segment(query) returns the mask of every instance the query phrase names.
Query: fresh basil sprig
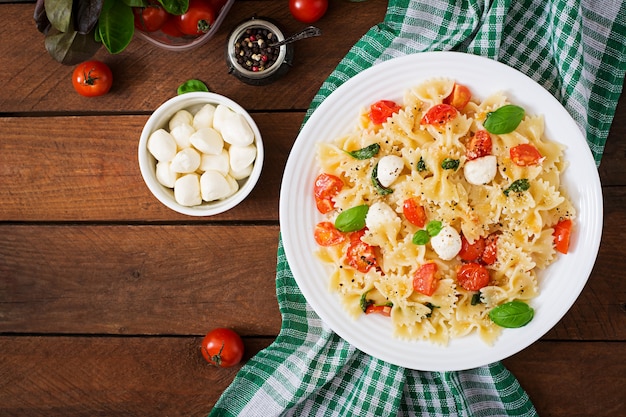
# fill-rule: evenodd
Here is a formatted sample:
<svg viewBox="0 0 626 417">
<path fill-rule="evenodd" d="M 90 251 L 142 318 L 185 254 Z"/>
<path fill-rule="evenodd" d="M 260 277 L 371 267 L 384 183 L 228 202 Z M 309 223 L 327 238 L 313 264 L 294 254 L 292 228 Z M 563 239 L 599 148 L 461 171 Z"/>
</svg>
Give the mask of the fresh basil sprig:
<svg viewBox="0 0 626 417">
<path fill-rule="evenodd" d="M 504 195 L 508 197 L 510 192 L 519 193 L 526 191 L 530 188 L 530 183 L 528 179 L 522 178 L 524 179 L 519 179 L 513 182 L 508 188 L 503 191 Z"/>
<path fill-rule="evenodd" d="M 372 184 L 379 195 L 385 196 L 386 195 L 393 193 L 393 189 L 381 185 L 378 179 L 378 162 L 373 168 L 371 176 Z"/>
<path fill-rule="evenodd" d="M 505 303 L 494 308 L 489 313 L 490 319 L 496 324 L 502 327 L 509 328 L 517 328 L 522 327 L 529 323 L 534 318 L 534 309 L 522 301 L 515 300 L 510 302 Z"/>
<path fill-rule="evenodd" d="M 368 205 L 364 204 L 364 205 L 355 206 L 340 213 L 337 217 L 335 221 L 335 228 L 342 232 L 352 232 L 360 230 L 365 227 L 365 219 L 369 209 Z"/>
<path fill-rule="evenodd" d="M 377 155 L 380 149 L 380 145 L 378 143 L 374 143 L 368 146 L 357 150 L 351 151 L 344 151 L 356 159 L 361 160 L 369 159 Z"/>
<path fill-rule="evenodd" d="M 505 134 L 514 131 L 519 125 L 525 116 L 525 112 L 523 108 L 518 106 L 509 104 L 501 107 L 492 112 L 488 112 L 484 124 L 485 129 L 491 133 L 496 134 Z"/>
<path fill-rule="evenodd" d="M 429 242 L 431 237 L 437 236 L 443 227 L 442 222 L 437 220 L 432 220 L 427 224 L 425 229 L 419 230 L 415 233 L 412 239 L 412 242 L 417 245 L 424 245 Z"/>
</svg>

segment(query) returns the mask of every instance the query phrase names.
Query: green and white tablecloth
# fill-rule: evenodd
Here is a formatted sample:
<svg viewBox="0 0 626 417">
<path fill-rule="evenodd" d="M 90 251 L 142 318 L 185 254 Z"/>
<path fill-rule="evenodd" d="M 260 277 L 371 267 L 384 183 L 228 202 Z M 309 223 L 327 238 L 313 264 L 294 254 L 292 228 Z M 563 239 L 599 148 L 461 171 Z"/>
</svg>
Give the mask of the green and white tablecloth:
<svg viewBox="0 0 626 417">
<path fill-rule="evenodd" d="M 390 0 L 384 21 L 370 29 L 349 52 L 322 86 L 312 103 L 307 116 L 336 88 L 351 77 L 377 63 L 399 56 L 426 51 L 450 50 L 472 53 L 500 61 L 528 75 L 552 93 L 567 109 L 585 134 L 595 160 L 599 165 L 622 86 L 626 67 L 626 1 L 592 0 Z M 513 375 L 499 362 L 475 369 L 456 372 L 423 372 L 395 366 L 362 353 L 332 332 L 311 309 L 297 287 L 284 254 L 281 240 L 279 244 L 276 283 L 278 303 L 283 319 L 281 331 L 275 342 L 247 362 L 215 405 L 210 416 L 379 416 L 537 416 L 530 399 Z"/>
</svg>

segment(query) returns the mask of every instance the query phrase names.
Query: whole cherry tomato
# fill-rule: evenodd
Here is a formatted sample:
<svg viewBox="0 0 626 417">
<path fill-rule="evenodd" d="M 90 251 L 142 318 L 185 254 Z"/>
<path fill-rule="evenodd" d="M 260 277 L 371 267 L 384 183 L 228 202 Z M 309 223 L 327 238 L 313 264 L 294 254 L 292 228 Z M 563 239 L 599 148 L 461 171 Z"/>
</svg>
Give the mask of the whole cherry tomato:
<svg viewBox="0 0 626 417">
<path fill-rule="evenodd" d="M 110 89 L 112 85 L 113 79 L 112 73 L 109 67 L 103 62 L 95 60 L 90 60 L 80 64 L 74 69 L 72 77 L 72 82 L 75 90 L 81 95 L 87 97 L 94 97 L 106 94 Z"/>
<path fill-rule="evenodd" d="M 244 351 L 244 346 L 241 337 L 233 330 L 226 328 L 216 328 L 208 333 L 204 338 L 201 345 L 201 352 L 204 358 L 211 364 L 220 367 L 231 367 L 239 363 L 243 357 Z"/>
<path fill-rule="evenodd" d="M 209 31 L 215 21 L 217 12 L 213 8 L 209 2 L 205 0 L 190 0 L 188 9 L 184 14 L 174 17 L 174 20 L 179 30 L 186 35 L 197 36 L 201 35 Z"/>
<path fill-rule="evenodd" d="M 145 32 L 153 32 L 159 30 L 165 23 L 168 19 L 169 15 L 165 9 L 160 4 L 151 2 L 147 7 L 133 7 L 134 19 L 134 23 L 135 27 Z"/>
<path fill-rule="evenodd" d="M 328 0 L 289 0 L 289 9 L 294 18 L 304 23 L 313 23 L 323 17 L 327 10 L 328 6 Z"/>
<path fill-rule="evenodd" d="M 185 36 L 185 34 L 179 30 L 179 29 L 175 21 L 176 20 L 176 16 L 172 15 L 170 15 L 166 22 L 163 25 L 160 29 L 162 32 L 172 37 L 176 38 Z"/>
</svg>

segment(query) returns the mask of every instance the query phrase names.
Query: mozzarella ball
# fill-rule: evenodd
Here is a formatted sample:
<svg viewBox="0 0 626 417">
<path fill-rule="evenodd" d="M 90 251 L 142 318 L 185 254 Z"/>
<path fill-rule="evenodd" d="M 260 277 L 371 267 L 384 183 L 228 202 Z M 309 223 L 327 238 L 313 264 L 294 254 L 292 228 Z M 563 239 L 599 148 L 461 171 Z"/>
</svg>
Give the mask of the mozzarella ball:
<svg viewBox="0 0 626 417">
<path fill-rule="evenodd" d="M 201 163 L 199 169 L 202 171 L 206 171 L 213 170 L 218 172 L 225 176 L 230 172 L 229 154 L 226 149 L 222 149 L 222 152 L 218 155 L 214 155 L 202 153 L 201 158 Z"/>
<path fill-rule="evenodd" d="M 394 155 L 388 155 L 383 157 L 382 157 L 378 163 L 377 172 L 377 178 L 379 182 L 383 187 L 387 187 L 391 185 L 399 176 L 404 166 L 404 162 L 402 158 L 398 156 Z"/>
<path fill-rule="evenodd" d="M 213 116 L 213 128 L 221 132 L 224 126 L 228 123 L 230 118 L 235 114 L 228 106 L 222 104 L 218 104 L 215 109 Z"/>
<path fill-rule="evenodd" d="M 483 185 L 489 183 L 495 178 L 497 171 L 497 158 L 493 155 L 489 155 L 481 157 L 472 160 L 466 161 L 464 165 L 464 176 L 468 183 L 475 185 Z"/>
<path fill-rule="evenodd" d="M 251 164 L 238 171 L 235 171 L 231 168 L 229 172 L 229 176 L 233 177 L 236 180 L 241 180 L 246 178 L 250 176 L 252 172 L 253 168 L 253 164 Z"/>
<path fill-rule="evenodd" d="M 229 184 L 231 190 L 229 195 L 226 197 L 228 197 L 232 195 L 239 190 L 239 184 L 235 178 L 234 178 L 230 175 L 226 175 L 225 177 L 227 180 Z"/>
<path fill-rule="evenodd" d="M 164 129 L 158 129 L 149 136 L 147 143 L 148 151 L 152 154 L 157 161 L 170 161 L 175 157 L 177 146 L 175 139 L 171 135 L 171 134 Z"/>
<path fill-rule="evenodd" d="M 175 184 L 175 182 L 178 178 L 179 174 L 171 169 L 171 161 L 163 161 L 156 164 L 156 177 L 159 183 L 166 187 L 173 188 Z"/>
<path fill-rule="evenodd" d="M 398 218 L 397 214 L 389 205 L 384 202 L 376 202 L 369 207 L 365 220 L 366 226 L 369 230 L 375 230 L 388 224 L 394 221 L 394 219 Z"/>
<path fill-rule="evenodd" d="M 191 206 L 200 205 L 202 202 L 200 187 L 200 176 L 194 173 L 195 174 L 186 174 L 176 180 L 174 187 L 174 196 L 178 204 L 185 206 Z"/>
<path fill-rule="evenodd" d="M 231 186 L 225 177 L 218 172 L 209 170 L 209 171 L 204 172 L 200 178 L 200 186 L 202 199 L 205 201 L 212 201 L 225 198 L 231 194 Z"/>
<path fill-rule="evenodd" d="M 190 147 L 191 145 L 190 139 L 191 135 L 195 133 L 196 129 L 192 126 L 187 123 L 181 123 L 171 130 L 170 133 L 176 142 L 179 149 Z"/>
<path fill-rule="evenodd" d="M 172 170 L 179 173 L 191 173 L 195 171 L 199 168 L 201 160 L 200 154 L 195 149 L 191 148 L 185 148 L 177 153 L 172 160 L 171 167 Z"/>
<path fill-rule="evenodd" d="M 431 238 L 430 242 L 433 249 L 442 260 L 452 260 L 459 252 L 461 250 L 462 242 L 460 235 L 453 227 L 446 224 L 437 235 Z"/>
<path fill-rule="evenodd" d="M 214 115 L 216 108 L 213 104 L 206 104 L 193 116 L 193 124 L 192 124 L 195 129 L 199 129 L 207 127 L 213 127 L 213 121 Z"/>
<path fill-rule="evenodd" d="M 239 146 L 232 145 L 228 148 L 231 169 L 236 172 L 240 171 L 253 163 L 256 157 L 257 150 L 255 145 Z"/>
<path fill-rule="evenodd" d="M 191 135 L 190 140 L 191 144 L 198 150 L 203 153 L 208 154 L 218 155 L 221 153 L 224 146 L 224 142 L 219 132 L 213 128 L 208 127 L 197 130 L 194 134 Z"/>
<path fill-rule="evenodd" d="M 168 127 L 170 132 L 177 126 L 184 123 L 191 125 L 193 125 L 193 115 L 189 111 L 185 110 L 180 110 L 174 114 L 174 115 L 169 121 Z"/>
</svg>

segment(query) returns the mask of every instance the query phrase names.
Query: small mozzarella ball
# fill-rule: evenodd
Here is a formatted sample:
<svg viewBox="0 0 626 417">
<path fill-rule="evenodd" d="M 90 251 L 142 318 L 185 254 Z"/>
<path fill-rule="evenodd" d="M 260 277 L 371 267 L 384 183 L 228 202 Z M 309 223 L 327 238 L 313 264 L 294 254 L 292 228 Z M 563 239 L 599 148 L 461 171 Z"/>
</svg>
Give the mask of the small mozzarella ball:
<svg viewBox="0 0 626 417">
<path fill-rule="evenodd" d="M 404 162 L 402 158 L 398 156 L 394 155 L 388 155 L 383 157 L 382 157 L 378 163 L 377 174 L 377 178 L 380 184 L 384 187 L 388 187 L 397 179 L 401 172 L 404 166 Z"/>
<path fill-rule="evenodd" d="M 464 165 L 464 176 L 468 183 L 475 185 L 483 185 L 489 183 L 495 178 L 497 171 L 497 158 L 493 155 L 489 155 L 480 157 L 473 160 L 466 161 Z"/>
<path fill-rule="evenodd" d="M 208 154 L 219 155 L 222 151 L 224 146 L 224 142 L 219 132 L 212 128 L 206 127 L 198 130 L 193 134 L 191 135 L 190 140 L 191 144 L 199 151 Z"/>
<path fill-rule="evenodd" d="M 228 181 L 223 175 L 216 171 L 205 171 L 200 178 L 200 186 L 202 199 L 207 202 L 225 198 L 231 194 L 231 186 Z"/>
<path fill-rule="evenodd" d="M 170 161 L 176 156 L 176 142 L 169 132 L 163 129 L 158 129 L 149 136 L 147 143 L 148 151 L 152 154 L 157 161 Z"/>
<path fill-rule="evenodd" d="M 216 108 L 213 104 L 206 104 L 193 116 L 193 124 L 192 124 L 195 129 L 199 129 L 207 127 L 213 127 L 213 121 L 214 115 Z"/>
<path fill-rule="evenodd" d="M 254 141 L 254 134 L 250 126 L 245 117 L 241 114 L 235 114 L 225 126 L 223 127 L 221 132 L 224 139 L 227 143 L 238 146 L 246 146 L 252 144 Z"/>
<path fill-rule="evenodd" d="M 218 104 L 214 112 L 213 117 L 213 128 L 221 132 L 223 128 L 228 122 L 231 117 L 236 113 L 227 106 L 222 104 Z"/>
<path fill-rule="evenodd" d="M 191 173 L 195 171 L 199 168 L 201 160 L 200 154 L 195 149 L 191 148 L 185 148 L 177 153 L 173 159 L 171 165 L 171 169 L 176 172 L 181 173 Z"/>
<path fill-rule="evenodd" d="M 180 110 L 175 113 L 169 121 L 168 125 L 170 133 L 176 126 L 185 123 L 193 126 L 193 115 L 189 111 L 185 110 Z"/>
<path fill-rule="evenodd" d="M 234 178 L 230 175 L 226 175 L 225 178 L 226 178 L 231 190 L 230 189 L 230 193 L 227 197 L 231 196 L 239 190 L 239 184 L 235 178 Z"/>
<path fill-rule="evenodd" d="M 230 172 L 229 154 L 226 149 L 222 149 L 222 152 L 218 155 L 207 154 L 203 153 L 201 156 L 201 163 L 199 169 L 202 171 L 206 171 L 213 170 L 219 172 L 225 176 Z"/>
<path fill-rule="evenodd" d="M 459 252 L 461 250 L 462 242 L 460 235 L 453 227 L 446 224 L 437 235 L 431 238 L 430 242 L 433 249 L 442 260 L 452 260 Z"/>
<path fill-rule="evenodd" d="M 166 187 L 170 188 L 174 187 L 175 183 L 179 176 L 179 174 L 172 170 L 170 161 L 163 161 L 156 164 L 156 177 L 160 184 Z"/>
<path fill-rule="evenodd" d="M 174 187 L 174 196 L 178 204 L 185 206 L 193 206 L 200 205 L 202 202 L 200 187 L 200 176 L 196 174 L 187 174 L 176 180 Z"/>
<path fill-rule="evenodd" d="M 240 171 L 253 163 L 256 157 L 257 150 L 255 145 L 250 144 L 246 146 L 237 146 L 233 145 L 228 148 L 231 169 L 236 172 Z"/>
<path fill-rule="evenodd" d="M 252 172 L 253 168 L 253 164 L 251 164 L 238 171 L 233 171 L 235 170 L 231 169 L 228 174 L 236 180 L 241 180 L 246 178 L 249 177 Z"/>
<path fill-rule="evenodd" d="M 398 217 L 397 213 L 387 204 L 383 202 L 376 202 L 369 207 L 365 220 L 366 227 L 371 230 L 375 230 L 388 224 Z"/>
<path fill-rule="evenodd" d="M 182 123 L 171 129 L 170 133 L 176 142 L 178 147 L 178 149 L 182 149 L 190 147 L 191 145 L 190 139 L 191 135 L 195 133 L 196 129 L 192 126 L 187 123 Z"/>
</svg>

